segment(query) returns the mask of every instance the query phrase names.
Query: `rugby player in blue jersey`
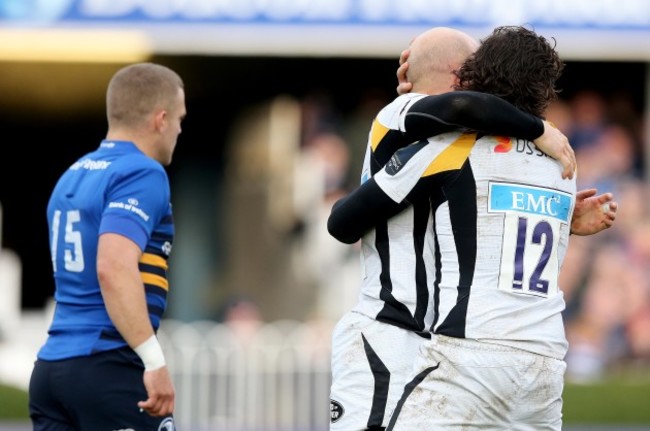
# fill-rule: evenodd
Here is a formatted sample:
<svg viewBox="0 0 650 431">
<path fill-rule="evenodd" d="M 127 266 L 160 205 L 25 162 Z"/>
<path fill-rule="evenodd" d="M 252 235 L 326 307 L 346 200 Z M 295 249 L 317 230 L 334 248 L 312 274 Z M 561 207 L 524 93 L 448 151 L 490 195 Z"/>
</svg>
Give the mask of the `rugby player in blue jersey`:
<svg viewBox="0 0 650 431">
<path fill-rule="evenodd" d="M 167 270 L 174 232 L 169 181 L 164 167 L 171 163 L 182 121 L 186 114 L 184 84 L 176 72 L 160 64 L 138 63 L 119 69 L 108 84 L 106 100 L 108 133 L 97 149 L 81 157 L 62 174 L 50 196 L 47 212 L 55 288 L 56 307 L 46 341 L 38 352 L 29 387 L 29 410 L 34 430 L 172 430 L 175 391 L 162 349 L 155 335 L 166 307 L 168 288 Z"/>
</svg>

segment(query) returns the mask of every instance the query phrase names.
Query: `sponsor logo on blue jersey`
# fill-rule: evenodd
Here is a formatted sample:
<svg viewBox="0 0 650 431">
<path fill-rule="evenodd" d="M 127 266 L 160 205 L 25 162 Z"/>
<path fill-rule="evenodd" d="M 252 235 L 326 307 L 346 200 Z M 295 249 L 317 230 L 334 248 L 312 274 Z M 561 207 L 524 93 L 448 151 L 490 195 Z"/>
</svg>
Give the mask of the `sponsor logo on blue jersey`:
<svg viewBox="0 0 650 431">
<path fill-rule="evenodd" d="M 81 169 L 90 170 L 105 170 L 110 166 L 111 162 L 100 160 L 84 159 L 74 163 L 70 168 L 72 170 L 77 170 Z"/>
<path fill-rule="evenodd" d="M 489 212 L 518 212 L 534 214 L 548 217 L 552 217 L 562 221 L 568 224 L 570 218 L 569 216 L 573 199 L 571 194 L 557 190 L 516 184 L 504 183 L 490 183 L 489 188 Z"/>
<path fill-rule="evenodd" d="M 137 206 L 138 202 L 136 198 L 129 198 L 128 203 L 120 202 L 110 202 L 108 205 L 109 208 L 114 208 L 123 209 L 134 213 L 141 217 L 144 221 L 148 221 L 150 217 L 147 213 Z"/>
<path fill-rule="evenodd" d="M 161 250 L 166 256 L 170 256 L 172 248 L 172 245 L 169 241 L 165 241 L 162 246 L 161 249 Z"/>
</svg>

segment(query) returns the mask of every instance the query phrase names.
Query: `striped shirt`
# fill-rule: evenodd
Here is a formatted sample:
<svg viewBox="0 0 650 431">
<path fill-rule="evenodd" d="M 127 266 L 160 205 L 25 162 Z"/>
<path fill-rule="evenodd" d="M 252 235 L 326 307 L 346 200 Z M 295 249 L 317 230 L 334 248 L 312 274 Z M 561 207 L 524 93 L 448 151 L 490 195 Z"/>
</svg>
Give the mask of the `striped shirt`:
<svg viewBox="0 0 650 431">
<path fill-rule="evenodd" d="M 364 272 L 357 310 L 377 320 L 425 334 L 430 331 L 451 336 L 485 339 L 556 357 L 564 356 L 566 345 L 560 314 L 564 307 L 562 294 L 557 285 L 557 276 L 566 249 L 575 193 L 575 180 L 562 180 L 560 165 L 525 139 L 487 136 L 478 139 L 476 133 L 452 132 L 420 141 L 398 150 L 381 169 L 376 159 L 385 138 L 404 127 L 409 105 L 423 95 L 412 95 L 389 105 L 379 114 L 372 127 L 362 175 L 362 186 L 336 204 L 327 226 L 349 242 L 357 235 L 361 237 Z M 513 316 L 532 311 L 531 322 L 536 328 L 523 329 Z M 557 211 L 553 203 L 561 203 L 562 209 L 558 216 L 551 216 L 551 211 Z M 506 196 L 518 198 L 507 207 Z"/>
</svg>

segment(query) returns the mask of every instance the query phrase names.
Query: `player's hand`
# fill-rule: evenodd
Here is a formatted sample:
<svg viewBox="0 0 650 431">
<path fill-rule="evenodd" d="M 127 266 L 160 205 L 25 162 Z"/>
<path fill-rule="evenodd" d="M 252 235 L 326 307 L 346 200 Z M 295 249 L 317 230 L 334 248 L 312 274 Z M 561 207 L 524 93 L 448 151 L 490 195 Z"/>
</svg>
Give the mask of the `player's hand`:
<svg viewBox="0 0 650 431">
<path fill-rule="evenodd" d="M 582 236 L 594 234 L 611 227 L 615 221 L 618 204 L 614 201 L 612 193 L 606 193 L 596 196 L 597 189 L 585 189 L 576 193 L 576 203 L 571 224 L 571 233 Z"/>
<path fill-rule="evenodd" d="M 561 163 L 563 167 L 562 178 L 567 178 L 572 179 L 574 175 L 577 165 L 574 151 L 570 145 L 567 137 L 562 132 L 547 121 L 543 121 L 544 125 L 544 133 L 538 138 L 533 141 L 538 148 Z"/>
<path fill-rule="evenodd" d="M 138 402 L 138 407 L 152 416 L 168 416 L 172 414 L 174 409 L 175 391 L 167 365 L 155 370 L 149 371 L 145 371 L 143 378 L 148 397 L 147 400 Z"/>
<path fill-rule="evenodd" d="M 412 83 L 408 81 L 407 73 L 408 69 L 408 64 L 407 60 L 411 50 L 407 48 L 401 52 L 399 60 L 399 66 L 396 73 L 398 84 L 396 90 L 399 95 L 405 94 L 410 92 L 412 88 Z"/>
</svg>

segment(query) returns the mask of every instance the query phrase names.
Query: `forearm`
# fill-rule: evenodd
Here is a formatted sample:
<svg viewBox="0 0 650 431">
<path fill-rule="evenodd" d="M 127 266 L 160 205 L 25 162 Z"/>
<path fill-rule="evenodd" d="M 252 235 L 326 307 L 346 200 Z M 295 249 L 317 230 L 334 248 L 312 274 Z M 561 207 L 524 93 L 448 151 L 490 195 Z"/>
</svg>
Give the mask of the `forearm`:
<svg viewBox="0 0 650 431">
<path fill-rule="evenodd" d="M 153 328 L 149 318 L 144 288 L 138 265 L 141 252 L 137 246 L 127 238 L 114 234 L 105 234 L 100 237 L 98 249 L 97 271 L 101 290 L 107 312 L 117 330 L 131 347 L 136 347 L 145 341 L 154 334 Z"/>
<path fill-rule="evenodd" d="M 117 330 L 132 348 L 140 345 L 154 334 L 153 328 L 149 319 L 145 294 L 139 271 L 134 274 L 132 270 L 123 269 L 114 272 L 102 285 L 102 292 L 106 308 L 110 318 Z"/>
<path fill-rule="evenodd" d="M 544 126 L 541 119 L 524 112 L 507 102 L 493 95 L 470 91 L 456 91 L 434 96 L 428 96 L 414 103 L 405 116 L 405 132 L 415 140 L 424 138 L 455 129 L 464 128 L 495 135 L 513 136 L 530 140 L 534 140 L 543 134 Z"/>
<path fill-rule="evenodd" d="M 333 237 L 342 242 L 351 244 L 359 240 L 364 234 L 377 225 L 379 221 L 387 219 L 404 208 L 407 204 L 400 204 L 395 202 L 383 192 L 372 178 L 347 196 L 336 202 L 328 219 L 328 231 Z"/>
</svg>

